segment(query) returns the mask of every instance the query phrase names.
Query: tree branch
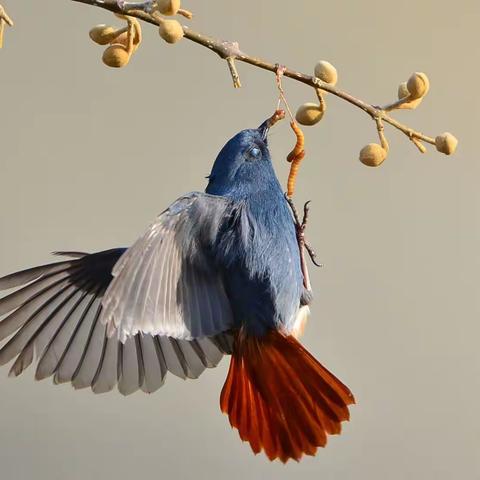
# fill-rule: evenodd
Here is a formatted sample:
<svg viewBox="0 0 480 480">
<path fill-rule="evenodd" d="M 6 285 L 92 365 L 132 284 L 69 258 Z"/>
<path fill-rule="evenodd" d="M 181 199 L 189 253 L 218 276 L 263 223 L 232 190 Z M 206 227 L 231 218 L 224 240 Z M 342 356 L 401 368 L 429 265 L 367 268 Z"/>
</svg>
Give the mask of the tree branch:
<svg viewBox="0 0 480 480">
<path fill-rule="evenodd" d="M 13 26 L 13 22 L 11 18 L 9 17 L 4 8 L 1 4 L 0 6 L 0 48 L 4 47 L 3 46 L 3 39 L 5 26 L 7 25 L 11 27 Z"/>
<path fill-rule="evenodd" d="M 340 89 L 313 76 L 302 73 L 286 67 L 283 72 L 284 76 L 307 85 L 317 90 L 329 93 L 359 108 L 368 114 L 376 122 L 380 119 L 402 132 L 417 146 L 422 142 L 435 145 L 435 139 L 411 128 L 388 115 L 386 111 L 381 108 L 367 103 Z M 238 87 L 240 82 L 234 61 L 238 61 L 275 73 L 277 72 L 278 64 L 271 63 L 260 58 L 248 55 L 240 50 L 238 43 L 222 41 L 200 33 L 184 26 L 184 38 L 209 49 L 227 61 L 234 82 L 234 86 Z M 118 5 L 116 0 L 71 0 L 75 2 L 97 7 L 119 14 L 126 13 Z M 152 25 L 159 26 L 159 20 L 146 11 L 129 9 L 127 14 Z"/>
</svg>

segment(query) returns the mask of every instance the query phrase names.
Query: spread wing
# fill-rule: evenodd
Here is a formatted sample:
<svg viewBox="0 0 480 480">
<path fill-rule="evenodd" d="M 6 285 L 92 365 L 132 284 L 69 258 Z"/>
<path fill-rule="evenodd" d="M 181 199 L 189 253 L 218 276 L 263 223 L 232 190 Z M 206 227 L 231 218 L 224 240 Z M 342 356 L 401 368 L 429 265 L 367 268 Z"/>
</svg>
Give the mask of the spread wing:
<svg viewBox="0 0 480 480">
<path fill-rule="evenodd" d="M 233 316 L 222 278 L 222 269 L 215 265 L 213 250 L 222 226 L 231 213 L 231 205 L 226 199 L 201 193 L 193 193 L 176 201 L 152 223 L 143 236 L 129 249 L 125 252 L 113 270 L 113 279 L 104 297 L 102 320 L 107 326 L 108 335 L 117 337 L 123 342 L 140 332 L 146 334 L 166 336 L 178 339 L 189 340 L 213 336 L 233 328 Z"/>
<path fill-rule="evenodd" d="M 140 389 L 148 393 L 153 392 L 163 385 L 167 371 L 182 378 L 196 378 L 208 367 L 215 367 L 232 346 L 229 334 L 221 334 L 215 337 L 188 341 L 163 336 L 138 334 L 121 343 L 116 337 L 108 338 L 106 334 L 106 326 L 100 322 L 102 311 L 102 299 L 112 279 L 111 270 L 126 249 L 114 249 L 89 255 L 75 252 L 66 252 L 72 259 L 29 269 L 0 278 L 0 290 L 17 289 L 0 300 L 0 336 L 0 366 L 14 360 L 10 372 L 10 376 L 18 376 L 37 359 L 36 379 L 41 379 L 53 376 L 55 383 L 71 382 L 75 388 L 91 387 L 95 393 L 107 392 L 118 386 L 119 391 L 126 395 Z"/>
</svg>

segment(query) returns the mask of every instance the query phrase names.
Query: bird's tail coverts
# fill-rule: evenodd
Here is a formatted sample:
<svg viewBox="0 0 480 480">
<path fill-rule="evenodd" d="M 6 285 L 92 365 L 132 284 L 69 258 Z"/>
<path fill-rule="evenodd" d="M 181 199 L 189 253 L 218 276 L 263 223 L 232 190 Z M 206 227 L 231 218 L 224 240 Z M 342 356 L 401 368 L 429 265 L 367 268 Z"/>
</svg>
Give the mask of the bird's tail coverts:
<svg viewBox="0 0 480 480">
<path fill-rule="evenodd" d="M 318 447 L 324 447 L 327 442 L 327 434 L 339 434 L 341 430 L 341 422 L 349 419 L 348 405 L 355 403 L 354 397 L 348 388 L 326 369 L 292 336 L 286 336 L 276 331 L 272 331 L 262 338 L 245 335 L 242 331 L 236 337 L 229 372 L 221 394 L 220 403 L 222 411 L 228 415 L 232 427 L 238 428 L 241 439 L 248 442 L 255 454 L 263 450 L 270 460 L 279 459 L 283 462 L 293 459 L 298 461 L 304 454 L 314 455 Z"/>
</svg>

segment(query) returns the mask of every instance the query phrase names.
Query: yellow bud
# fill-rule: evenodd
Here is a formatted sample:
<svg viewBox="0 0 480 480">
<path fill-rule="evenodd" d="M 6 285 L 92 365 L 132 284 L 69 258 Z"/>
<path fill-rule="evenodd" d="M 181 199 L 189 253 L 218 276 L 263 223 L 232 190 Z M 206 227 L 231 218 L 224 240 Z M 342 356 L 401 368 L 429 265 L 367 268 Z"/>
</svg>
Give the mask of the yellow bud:
<svg viewBox="0 0 480 480">
<path fill-rule="evenodd" d="M 410 94 L 407 87 L 407 82 L 403 82 L 399 85 L 398 90 L 398 99 L 402 99 L 409 96 Z"/>
<path fill-rule="evenodd" d="M 322 118 L 324 114 L 324 110 L 317 104 L 313 103 L 305 103 L 299 107 L 296 113 L 296 120 L 301 124 L 307 126 L 311 126 L 319 122 Z"/>
<path fill-rule="evenodd" d="M 119 36 L 115 39 L 115 43 L 123 45 L 124 47 L 128 49 L 128 32 L 124 32 Z M 140 37 L 136 34 L 135 33 L 133 40 L 133 54 L 137 50 L 140 44 Z"/>
<path fill-rule="evenodd" d="M 114 40 L 119 34 L 115 28 L 102 24 L 103 25 L 98 25 L 94 27 L 89 31 L 89 35 L 92 40 L 96 43 L 100 45 L 106 45 Z"/>
<path fill-rule="evenodd" d="M 417 72 L 410 76 L 407 82 L 407 88 L 412 100 L 418 99 L 423 97 L 427 94 L 430 87 L 430 83 L 428 78 L 425 73 Z"/>
<path fill-rule="evenodd" d="M 337 83 L 338 77 L 337 71 L 335 67 L 330 63 L 326 61 L 319 61 L 316 65 L 314 71 L 315 76 L 324 82 L 329 84 L 333 86 Z"/>
<path fill-rule="evenodd" d="M 446 132 L 436 137 L 435 141 L 436 149 L 440 152 L 449 155 L 453 154 L 457 148 L 458 142 L 457 138 L 450 133 Z"/>
<path fill-rule="evenodd" d="M 162 38 L 168 43 L 173 44 L 177 42 L 183 38 L 184 34 L 183 28 L 179 22 L 175 20 L 164 20 L 159 27 L 159 33 Z"/>
<path fill-rule="evenodd" d="M 359 158 L 362 163 L 367 166 L 372 167 L 376 167 L 383 163 L 387 156 L 387 152 L 380 144 L 371 143 L 362 148 Z"/>
<path fill-rule="evenodd" d="M 175 15 L 176 15 L 178 11 L 180 8 L 180 4 L 181 4 L 180 0 L 157 0 L 157 5 L 158 11 L 164 15 L 170 16 Z"/>
<path fill-rule="evenodd" d="M 402 104 L 395 108 L 400 109 L 409 109 L 413 110 L 414 109 L 422 102 L 422 98 L 417 98 L 419 99 L 412 100 Z M 410 92 L 408 90 L 407 86 L 407 82 L 404 82 L 399 85 L 398 90 L 398 96 L 399 100 L 404 99 L 405 99 L 410 96 Z"/>
<path fill-rule="evenodd" d="M 115 68 L 119 68 L 123 67 L 128 64 L 130 59 L 130 55 L 125 46 L 121 44 L 113 44 L 106 49 L 103 54 L 102 59 L 104 64 L 110 67 Z"/>
</svg>

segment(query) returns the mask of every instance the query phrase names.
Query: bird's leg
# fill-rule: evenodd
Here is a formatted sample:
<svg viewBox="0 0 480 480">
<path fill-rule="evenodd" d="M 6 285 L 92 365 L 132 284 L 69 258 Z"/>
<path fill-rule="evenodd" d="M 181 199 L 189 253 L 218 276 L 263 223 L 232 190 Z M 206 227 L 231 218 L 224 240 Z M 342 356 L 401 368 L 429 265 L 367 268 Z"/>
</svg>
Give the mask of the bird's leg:
<svg viewBox="0 0 480 480">
<path fill-rule="evenodd" d="M 308 253 L 312 262 L 318 267 L 323 267 L 323 264 L 317 263 L 317 256 L 313 248 L 309 244 L 306 240 L 304 234 L 308 222 L 310 206 L 311 201 L 307 201 L 304 206 L 304 212 L 303 219 L 301 224 L 303 233 L 303 242 L 304 246 Z"/>
<path fill-rule="evenodd" d="M 117 0 L 117 4 L 120 9 L 125 12 L 132 10 L 141 10 L 147 13 L 151 13 L 154 9 L 155 4 L 156 0 L 146 0 L 139 2 L 133 2 L 125 0 Z"/>
<path fill-rule="evenodd" d="M 305 239 L 305 232 L 309 216 L 309 209 L 310 201 L 306 202 L 304 206 L 303 219 L 301 220 L 292 199 L 288 195 L 284 195 L 287 201 L 293 214 L 296 231 L 297 240 L 299 248 L 302 272 L 304 277 L 304 285 L 307 290 L 311 290 L 311 286 L 309 277 L 308 268 L 305 259 L 305 249 L 309 255 L 312 262 L 318 267 L 322 267 L 323 265 L 318 263 L 316 259 L 317 258 L 315 252 Z"/>
</svg>

